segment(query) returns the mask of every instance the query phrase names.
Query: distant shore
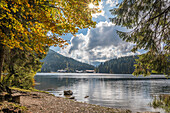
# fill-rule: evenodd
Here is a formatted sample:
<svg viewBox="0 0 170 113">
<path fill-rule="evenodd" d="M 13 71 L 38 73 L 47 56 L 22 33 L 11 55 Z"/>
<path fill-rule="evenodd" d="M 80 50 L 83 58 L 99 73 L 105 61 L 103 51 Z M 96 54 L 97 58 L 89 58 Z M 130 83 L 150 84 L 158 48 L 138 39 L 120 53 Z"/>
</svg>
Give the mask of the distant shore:
<svg viewBox="0 0 170 113">
<path fill-rule="evenodd" d="M 145 77 L 141 75 L 139 76 L 134 76 L 131 74 L 116 74 L 102 73 L 63 73 L 53 72 L 51 73 L 38 73 L 35 75 L 46 75 L 50 76 L 61 75 L 69 76 L 70 75 L 75 75 L 73 76 L 77 75 L 77 77 L 83 75 L 90 75 L 94 77 L 95 78 L 100 78 L 100 76 L 105 76 L 105 77 L 109 76 L 109 78 L 117 80 L 142 80 L 157 79 L 169 79 L 170 77 L 166 77 L 165 75 L 155 75 L 157 74 L 148 76 Z"/>
</svg>

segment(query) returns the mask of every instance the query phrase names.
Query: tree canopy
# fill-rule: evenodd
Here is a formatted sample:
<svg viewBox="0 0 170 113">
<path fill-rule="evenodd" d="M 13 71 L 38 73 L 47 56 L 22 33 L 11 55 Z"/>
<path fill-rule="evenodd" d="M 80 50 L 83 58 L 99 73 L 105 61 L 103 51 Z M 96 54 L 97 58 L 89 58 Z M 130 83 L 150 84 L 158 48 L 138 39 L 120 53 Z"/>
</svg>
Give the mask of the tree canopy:
<svg viewBox="0 0 170 113">
<path fill-rule="evenodd" d="M 2 84 L 8 86 L 21 88 L 28 89 L 34 87 L 34 77 L 38 70 L 39 71 L 40 71 L 43 63 L 39 61 L 42 59 L 46 56 L 45 54 L 41 53 L 30 52 L 25 50 L 21 50 L 17 48 L 13 48 L 15 49 L 6 49 L 5 54 L 5 58 L 2 72 L 6 74 L 4 75 L 3 75 L 1 80 Z M 48 48 L 46 48 L 46 51 L 48 51 Z"/>
<path fill-rule="evenodd" d="M 93 3 L 94 6 L 98 6 L 100 0 L 95 0 L 91 1 L 87 0 L 0 0 L 0 60 L 0 87 L 2 86 L 2 82 L 10 86 L 9 84 L 15 84 L 15 86 L 24 87 L 30 88 L 33 84 L 33 78 L 36 72 L 40 69 L 42 63 L 38 60 L 42 59 L 50 46 L 56 46 L 63 47 L 68 44 L 66 40 L 63 39 L 59 36 L 65 35 L 68 33 L 74 34 L 78 32 L 79 29 L 95 27 L 96 23 L 92 19 L 92 14 L 100 11 L 97 7 L 89 8 L 89 4 Z M 8 75 L 1 77 L 1 73 L 3 70 L 3 74 L 7 73 Z M 22 83 L 24 80 L 26 84 Z M 12 80 L 13 82 L 9 81 Z"/>
<path fill-rule="evenodd" d="M 95 26 L 96 22 L 92 21 L 92 13 L 95 13 L 99 10 L 96 8 L 91 9 L 87 7 L 90 3 L 90 1 L 82 0 L 1 0 L 0 5 L 0 34 L 1 38 L 0 39 L 0 43 L 10 48 L 14 48 L 14 47 L 22 49 L 33 50 L 37 52 L 43 52 L 43 47 L 48 46 L 46 45 L 51 46 L 53 45 L 62 47 L 64 45 L 68 43 L 58 36 L 65 35 L 66 33 L 70 33 L 75 34 L 79 29 L 93 27 Z M 99 0 L 95 0 L 93 3 L 94 5 L 98 5 Z M 52 36 L 47 36 L 47 32 L 51 32 Z"/>
<path fill-rule="evenodd" d="M 133 74 L 136 75 L 143 74 L 144 76 L 149 75 L 153 72 L 156 73 L 163 73 L 166 75 L 170 75 L 170 64 L 169 60 L 170 50 L 170 35 L 169 37 L 170 31 L 170 15 L 169 10 L 170 12 L 169 0 L 125 0 L 120 3 L 118 7 L 111 10 L 110 10 L 113 15 L 115 15 L 115 17 L 110 19 L 112 20 L 111 21 L 118 25 L 131 29 L 130 32 L 126 32 L 118 31 L 119 36 L 124 40 L 128 42 L 132 42 L 136 44 L 132 50 L 134 52 L 135 52 L 139 49 L 145 49 L 147 53 L 140 55 L 140 56 L 135 65 L 136 68 Z"/>
</svg>

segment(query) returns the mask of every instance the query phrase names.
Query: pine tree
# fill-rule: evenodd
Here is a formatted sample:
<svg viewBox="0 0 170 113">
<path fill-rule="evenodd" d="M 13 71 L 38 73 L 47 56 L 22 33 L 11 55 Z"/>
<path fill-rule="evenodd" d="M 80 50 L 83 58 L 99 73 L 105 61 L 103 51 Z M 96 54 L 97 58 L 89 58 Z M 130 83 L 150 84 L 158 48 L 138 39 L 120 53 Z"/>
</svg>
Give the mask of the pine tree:
<svg viewBox="0 0 170 113">
<path fill-rule="evenodd" d="M 135 52 L 139 49 L 143 49 L 147 51 L 148 52 L 144 54 L 139 56 L 140 57 L 137 61 L 136 59 L 137 64 L 135 66 L 135 70 L 133 74 L 138 75 L 142 74 L 145 76 L 149 75 L 154 72 L 155 73 L 162 73 L 166 75 L 170 75 L 170 63 L 169 59 L 170 51 L 170 35 L 169 37 L 170 31 L 170 20 L 169 22 L 170 15 L 169 10 L 170 12 L 169 0 L 125 0 L 120 3 L 118 8 L 113 8 L 115 9 L 110 10 L 113 15 L 115 15 L 115 18 L 111 18 L 111 21 L 118 25 L 125 27 L 132 30 L 130 32 L 126 32 L 118 31 L 119 36 L 124 40 L 128 42 L 132 42 L 136 44 L 136 46 L 131 51 Z"/>
</svg>

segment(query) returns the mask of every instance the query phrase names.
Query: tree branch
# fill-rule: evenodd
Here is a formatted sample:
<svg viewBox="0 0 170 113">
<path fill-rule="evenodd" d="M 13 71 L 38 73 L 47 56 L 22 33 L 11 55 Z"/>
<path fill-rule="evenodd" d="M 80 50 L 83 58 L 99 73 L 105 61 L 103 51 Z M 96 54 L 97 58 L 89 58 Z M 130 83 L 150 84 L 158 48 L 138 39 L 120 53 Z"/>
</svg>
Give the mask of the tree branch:
<svg viewBox="0 0 170 113">
<path fill-rule="evenodd" d="M 170 6 L 158 15 L 154 17 L 149 19 L 148 21 L 151 21 L 156 18 L 162 15 L 170 10 Z"/>
</svg>

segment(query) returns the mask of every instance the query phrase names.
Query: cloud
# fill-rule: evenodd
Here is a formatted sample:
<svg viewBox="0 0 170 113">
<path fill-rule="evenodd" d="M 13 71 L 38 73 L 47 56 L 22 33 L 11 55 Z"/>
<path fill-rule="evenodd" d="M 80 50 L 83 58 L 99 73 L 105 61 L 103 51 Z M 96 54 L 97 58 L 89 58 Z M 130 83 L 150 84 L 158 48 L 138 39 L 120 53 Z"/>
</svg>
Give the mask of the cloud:
<svg viewBox="0 0 170 113">
<path fill-rule="evenodd" d="M 65 50 L 61 51 L 58 51 L 62 54 L 66 56 L 68 56 L 78 60 L 84 62 L 91 64 L 93 64 L 97 62 L 104 62 L 104 61 L 119 57 L 133 55 L 135 54 L 130 51 L 132 49 L 134 44 L 123 41 L 119 37 L 116 32 L 116 30 L 125 30 L 127 29 L 116 26 L 113 24 L 109 22 L 101 22 L 96 25 L 96 28 L 94 28 L 88 29 L 87 33 L 86 35 L 80 34 L 79 33 L 76 37 L 72 37 L 71 42 L 71 43 Z M 139 53 L 140 52 L 136 53 L 139 54 Z"/>
<path fill-rule="evenodd" d="M 118 4 L 118 0 L 107 0 L 106 3 L 107 4 L 111 5 L 109 6 L 112 7 L 113 7 L 117 5 Z"/>
<path fill-rule="evenodd" d="M 81 47 L 84 42 L 84 39 L 82 37 L 85 35 L 81 34 L 80 35 L 76 35 L 78 36 L 71 39 L 71 47 L 69 51 L 69 53 L 70 53 L 75 50 L 78 50 L 80 47 L 80 45 Z"/>
<path fill-rule="evenodd" d="M 116 46 L 121 42 L 122 42 L 118 35 L 116 33 L 116 29 L 118 28 L 111 23 L 105 22 L 99 22 L 101 23 L 97 24 L 96 28 L 94 29 L 89 30 L 87 34 L 87 36 L 89 39 L 88 45 L 88 49 L 92 49 L 98 47 L 110 47 L 111 45 Z"/>
</svg>

